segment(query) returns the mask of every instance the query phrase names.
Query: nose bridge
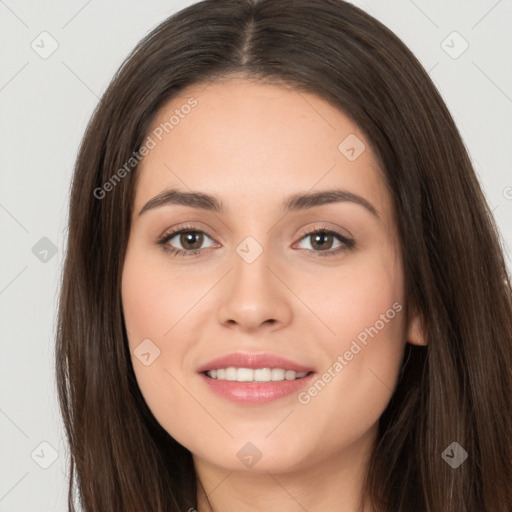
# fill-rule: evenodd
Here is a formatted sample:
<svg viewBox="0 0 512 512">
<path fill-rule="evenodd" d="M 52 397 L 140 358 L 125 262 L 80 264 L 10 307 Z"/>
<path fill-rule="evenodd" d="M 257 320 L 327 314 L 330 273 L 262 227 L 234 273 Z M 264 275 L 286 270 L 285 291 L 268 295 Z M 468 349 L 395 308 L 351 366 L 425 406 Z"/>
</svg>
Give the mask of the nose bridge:
<svg viewBox="0 0 512 512">
<path fill-rule="evenodd" d="M 255 286 L 261 285 L 264 289 L 263 283 L 267 288 L 272 285 L 267 282 L 271 273 L 268 267 L 272 267 L 272 252 L 267 242 L 263 247 L 253 236 L 248 236 L 236 248 L 236 254 L 233 259 L 234 269 L 234 278 L 241 287 L 248 285 Z"/>
<path fill-rule="evenodd" d="M 290 321 L 291 311 L 288 295 L 286 289 L 275 275 L 276 260 L 270 248 L 260 243 L 253 236 L 248 236 L 239 243 L 233 255 L 233 270 L 230 274 L 230 286 L 228 286 L 219 309 L 219 321 L 223 323 L 236 323 L 244 328 L 253 329 L 266 322 L 285 324 Z M 268 244 L 268 236 L 263 243 Z"/>
<path fill-rule="evenodd" d="M 253 236 L 248 236 L 236 247 L 235 254 L 233 258 L 233 292 L 243 297 L 248 297 L 253 296 L 253 300 L 257 300 L 259 295 L 268 295 L 278 293 L 276 289 L 276 283 L 272 281 L 272 273 L 269 269 L 272 265 L 274 258 L 267 239 L 262 243 L 258 242 Z"/>
</svg>

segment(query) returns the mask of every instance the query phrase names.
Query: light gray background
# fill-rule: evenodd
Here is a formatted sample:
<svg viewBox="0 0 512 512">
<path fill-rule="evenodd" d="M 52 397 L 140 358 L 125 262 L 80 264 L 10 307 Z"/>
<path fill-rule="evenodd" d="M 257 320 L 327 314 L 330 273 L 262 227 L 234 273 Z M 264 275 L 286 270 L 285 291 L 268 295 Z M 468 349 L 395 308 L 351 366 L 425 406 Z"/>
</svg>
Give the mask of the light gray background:
<svg viewBox="0 0 512 512">
<path fill-rule="evenodd" d="M 193 1 L 127 0 L 122 2 L 91 0 L 32 1 L 0 0 L 0 156 L 1 160 L 0 221 L 2 247 L 0 265 L 0 377 L 0 512 L 67 512 L 67 451 L 56 400 L 53 355 L 56 303 L 66 230 L 68 191 L 74 160 L 86 123 L 116 69 L 139 40 L 165 18 Z M 509 267 L 512 227 L 512 0 L 433 0 L 353 1 L 388 26 L 409 46 L 429 72 L 452 113 L 471 156 L 505 241 Z M 46 30 L 58 44 L 57 50 L 45 60 L 31 47 L 32 43 L 41 52 L 51 50 L 51 38 L 39 35 Z M 42 252 L 48 241 L 39 242 L 45 236 L 58 248 L 55 256 Z M 451 34 L 456 30 L 470 46 L 457 58 L 453 58 L 463 47 L 463 40 Z"/>
</svg>

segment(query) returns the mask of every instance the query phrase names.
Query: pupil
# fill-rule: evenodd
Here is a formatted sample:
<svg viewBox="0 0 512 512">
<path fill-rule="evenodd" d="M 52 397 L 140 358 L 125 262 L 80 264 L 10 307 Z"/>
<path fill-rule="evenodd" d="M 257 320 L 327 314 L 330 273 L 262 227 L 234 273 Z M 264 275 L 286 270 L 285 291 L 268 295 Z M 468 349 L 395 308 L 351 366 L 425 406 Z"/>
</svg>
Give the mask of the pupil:
<svg viewBox="0 0 512 512">
<path fill-rule="evenodd" d="M 181 234 L 181 239 L 180 241 L 183 247 L 191 249 L 196 249 L 201 247 L 202 243 L 202 234 L 195 232 L 190 232 Z M 189 247 L 186 245 L 189 244 Z"/>
<path fill-rule="evenodd" d="M 326 234 L 317 234 L 312 238 L 314 238 L 313 247 L 317 246 L 320 239 L 320 244 L 318 248 L 322 249 L 323 248 L 330 248 L 332 245 L 332 235 Z M 322 239 L 324 243 L 326 238 L 331 242 L 331 244 L 327 243 L 328 244 L 322 243 Z M 327 245 L 328 247 L 325 246 Z"/>
</svg>

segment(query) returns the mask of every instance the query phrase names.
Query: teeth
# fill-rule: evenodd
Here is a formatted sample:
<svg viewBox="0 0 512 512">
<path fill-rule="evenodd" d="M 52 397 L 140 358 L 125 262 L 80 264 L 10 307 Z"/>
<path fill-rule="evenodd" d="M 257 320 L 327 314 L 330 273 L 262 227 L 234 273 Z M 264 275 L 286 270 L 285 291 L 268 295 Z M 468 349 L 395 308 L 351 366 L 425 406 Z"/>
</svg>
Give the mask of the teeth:
<svg viewBox="0 0 512 512">
<path fill-rule="evenodd" d="M 285 370 L 277 368 L 275 368 L 271 370 L 271 380 L 284 380 L 286 372 Z M 258 371 L 257 369 L 255 373 Z"/>
<path fill-rule="evenodd" d="M 237 372 L 236 368 L 232 367 L 228 367 L 230 368 L 226 368 L 225 373 L 225 379 L 229 381 L 233 381 L 237 380 Z"/>
<path fill-rule="evenodd" d="M 215 369 L 205 372 L 208 376 L 214 379 L 243 382 L 265 382 L 274 381 L 293 380 L 301 378 L 307 375 L 307 372 L 297 372 L 290 370 L 286 370 L 278 368 L 266 368 L 254 369 L 229 367 L 224 369 Z"/>
</svg>

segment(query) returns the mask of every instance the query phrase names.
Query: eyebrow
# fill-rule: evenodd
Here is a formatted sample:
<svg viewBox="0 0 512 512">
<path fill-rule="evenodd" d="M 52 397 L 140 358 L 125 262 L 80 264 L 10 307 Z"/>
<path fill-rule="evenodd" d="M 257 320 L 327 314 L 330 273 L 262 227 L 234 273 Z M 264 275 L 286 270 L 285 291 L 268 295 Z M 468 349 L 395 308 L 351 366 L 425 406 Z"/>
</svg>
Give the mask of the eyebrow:
<svg viewBox="0 0 512 512">
<path fill-rule="evenodd" d="M 334 189 L 313 193 L 301 193 L 295 194 L 287 198 L 281 205 L 281 209 L 288 212 L 304 210 L 327 204 L 343 202 L 351 202 L 362 206 L 378 219 L 380 218 L 374 206 L 368 201 L 362 197 L 349 191 L 338 189 Z M 149 200 L 142 208 L 139 212 L 139 216 L 148 211 L 163 206 L 177 204 L 219 213 L 224 213 L 228 210 L 223 202 L 211 195 L 199 192 L 184 192 L 177 189 L 168 189 Z"/>
</svg>

